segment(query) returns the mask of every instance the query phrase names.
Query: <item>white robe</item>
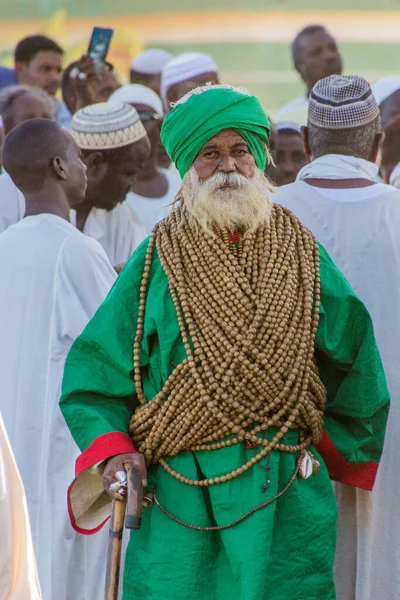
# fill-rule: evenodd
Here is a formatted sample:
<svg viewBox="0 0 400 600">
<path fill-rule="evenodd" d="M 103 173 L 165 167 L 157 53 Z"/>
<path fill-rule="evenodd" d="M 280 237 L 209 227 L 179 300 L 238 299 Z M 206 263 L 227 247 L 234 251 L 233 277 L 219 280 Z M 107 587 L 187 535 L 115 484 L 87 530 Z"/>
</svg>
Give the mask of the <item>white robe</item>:
<svg viewBox="0 0 400 600">
<path fill-rule="evenodd" d="M 54 215 L 44 214 L 25 218 L 0 235 L 0 407 L 26 491 L 31 522 L 33 539 L 44 600 L 102 600 L 107 547 L 107 530 L 89 538 L 76 533 L 70 525 L 66 502 L 67 488 L 74 475 L 74 464 L 79 451 L 65 423 L 58 405 L 65 359 L 72 344 L 105 297 L 116 278 L 116 274 L 98 243 L 82 234 L 68 222 Z"/>
<path fill-rule="evenodd" d="M 0 600 L 42 600 L 38 579 L 25 493 L 23 485 L 7 435 L 2 417 L 0 412 Z"/>
<path fill-rule="evenodd" d="M 117 266 L 127 262 L 133 252 L 147 236 L 146 229 L 134 210 L 125 201 L 110 211 L 92 207 L 84 226 L 83 233 L 98 241 L 105 251 L 112 265 Z M 4 173 L 0 177 L 0 234 L 9 227 L 22 219 L 25 213 L 25 199 L 23 195 L 13 182 L 8 174 Z M 71 209 L 71 222 L 76 225 L 76 212 Z"/>
<path fill-rule="evenodd" d="M 150 235 L 156 223 L 168 216 L 171 209 L 171 204 L 182 185 L 182 181 L 178 175 L 165 169 L 159 169 L 166 177 L 168 181 L 168 189 L 166 194 L 160 198 L 152 198 L 141 196 L 137 193 L 131 192 L 127 195 L 126 200 L 139 217 L 145 228 L 147 235 Z"/>
<path fill-rule="evenodd" d="M 111 263 L 114 267 L 126 263 L 134 251 L 147 236 L 145 228 L 135 212 L 125 200 L 123 203 L 119 204 L 110 211 L 97 208 L 92 208 L 86 220 L 83 230 L 84 234 L 96 240 L 103 248 Z M 71 221 L 75 226 L 76 222 L 76 212 L 71 209 Z"/>
<path fill-rule="evenodd" d="M 277 200 L 294 212 L 324 246 L 370 312 L 387 379 L 391 403 L 384 448 L 373 492 L 369 492 L 336 483 L 339 518 L 335 573 L 337 600 L 398 600 L 400 596 L 400 481 L 398 474 L 400 459 L 400 445 L 398 439 L 400 423 L 400 378 L 399 355 L 400 325 L 400 192 L 393 187 L 380 184 L 358 189 L 321 189 L 312 187 L 302 181 L 280 188 Z"/>
<path fill-rule="evenodd" d="M 286 104 L 276 112 L 273 118 L 274 123 L 278 124 L 283 123 L 294 123 L 300 126 L 307 125 L 308 109 L 309 100 L 307 96 L 299 96 Z"/>
<path fill-rule="evenodd" d="M 24 217 L 25 209 L 25 199 L 22 193 L 15 185 L 10 177 L 7 173 L 0 174 L 0 233 L 1 233 Z"/>
</svg>

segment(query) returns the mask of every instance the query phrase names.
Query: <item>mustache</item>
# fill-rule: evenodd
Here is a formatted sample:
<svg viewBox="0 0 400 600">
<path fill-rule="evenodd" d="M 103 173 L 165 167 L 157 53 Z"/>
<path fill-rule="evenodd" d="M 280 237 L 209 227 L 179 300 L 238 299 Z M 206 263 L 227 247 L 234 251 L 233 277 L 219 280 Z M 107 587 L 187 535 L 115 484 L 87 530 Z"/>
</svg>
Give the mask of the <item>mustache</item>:
<svg viewBox="0 0 400 600">
<path fill-rule="evenodd" d="M 246 177 L 238 173 L 226 173 L 220 172 L 213 175 L 208 179 L 200 184 L 202 188 L 210 192 L 217 191 L 225 187 L 230 187 L 235 189 L 239 189 L 244 187 L 244 186 L 248 185 L 249 181 Z"/>
</svg>

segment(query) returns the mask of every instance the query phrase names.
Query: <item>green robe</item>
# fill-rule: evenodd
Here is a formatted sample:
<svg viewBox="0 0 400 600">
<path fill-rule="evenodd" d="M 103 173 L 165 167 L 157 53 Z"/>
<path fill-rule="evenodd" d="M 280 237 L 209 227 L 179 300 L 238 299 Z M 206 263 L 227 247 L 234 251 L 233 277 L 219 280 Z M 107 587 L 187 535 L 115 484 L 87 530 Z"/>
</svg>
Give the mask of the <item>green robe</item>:
<svg viewBox="0 0 400 600">
<path fill-rule="evenodd" d="M 384 375 L 368 312 L 320 246 L 321 301 L 319 325 L 315 342 L 317 363 L 328 392 L 324 438 L 314 453 L 321 462 L 320 473 L 306 480 L 297 479 L 281 498 L 233 528 L 219 532 L 192 531 L 172 521 L 156 507 L 144 509 L 142 530 L 131 533 L 124 570 L 123 600 L 328 600 L 335 598 L 332 570 L 335 548 L 336 508 L 330 477 L 368 489 L 372 487 L 382 448 L 389 401 Z M 106 300 L 73 346 L 66 364 L 61 409 L 83 456 L 100 440 L 105 448 L 113 432 L 127 433 L 130 417 L 138 404 L 133 379 L 133 347 L 139 304 L 139 290 L 148 242 L 144 241 L 126 265 Z M 229 523 L 274 495 L 287 484 L 294 470 L 296 456 L 273 451 L 270 457 L 269 488 L 262 494 L 267 475 L 264 461 L 233 481 L 203 489 L 188 486 L 175 480 L 161 467 L 151 467 L 149 474 L 149 488 L 156 487 L 159 500 L 177 517 L 193 524 L 204 526 Z M 141 353 L 141 364 L 145 397 L 150 400 L 160 391 L 172 370 L 186 357 L 166 276 L 155 251 L 150 276 Z M 229 472 L 245 463 L 258 450 L 238 444 L 218 451 L 188 452 L 167 460 L 177 471 L 191 478 L 213 477 Z M 286 435 L 286 444 L 296 443 L 297 435 L 294 430 Z M 104 456 L 96 455 L 96 460 L 116 453 L 111 449 Z"/>
</svg>

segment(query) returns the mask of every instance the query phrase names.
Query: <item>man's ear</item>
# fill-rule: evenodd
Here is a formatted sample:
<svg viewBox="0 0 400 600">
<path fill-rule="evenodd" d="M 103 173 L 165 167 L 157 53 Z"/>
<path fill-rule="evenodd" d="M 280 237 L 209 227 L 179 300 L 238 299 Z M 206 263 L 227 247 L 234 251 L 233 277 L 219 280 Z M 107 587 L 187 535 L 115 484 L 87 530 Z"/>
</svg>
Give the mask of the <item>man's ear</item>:
<svg viewBox="0 0 400 600">
<path fill-rule="evenodd" d="M 83 159 L 84 164 L 85 163 L 89 173 L 92 175 L 97 176 L 106 173 L 108 166 L 107 162 L 105 160 L 103 153 L 100 151 L 95 151 Z"/>
<path fill-rule="evenodd" d="M 27 68 L 28 70 L 28 65 L 24 63 L 20 62 L 15 62 L 15 71 L 17 76 L 18 82 L 25 75 Z"/>
<path fill-rule="evenodd" d="M 307 156 L 311 161 L 312 159 L 312 154 L 311 149 L 309 143 L 309 131 L 307 126 L 302 126 L 301 129 L 301 134 L 303 142 L 304 149 Z"/>
<path fill-rule="evenodd" d="M 57 157 L 56 157 L 51 161 L 51 166 L 57 177 L 61 179 L 66 180 L 67 178 L 67 173 L 64 162 L 61 158 Z"/>
<path fill-rule="evenodd" d="M 385 135 L 382 131 L 381 133 L 375 135 L 371 150 L 370 156 L 368 160 L 371 162 L 376 163 L 382 147 Z"/>
</svg>

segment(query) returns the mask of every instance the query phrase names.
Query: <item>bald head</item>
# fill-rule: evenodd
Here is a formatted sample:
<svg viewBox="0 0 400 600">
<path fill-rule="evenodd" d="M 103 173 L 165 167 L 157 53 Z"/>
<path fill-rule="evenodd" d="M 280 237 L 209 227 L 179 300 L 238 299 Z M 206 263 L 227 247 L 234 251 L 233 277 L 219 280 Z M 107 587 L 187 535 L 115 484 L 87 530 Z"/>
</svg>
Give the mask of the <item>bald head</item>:
<svg viewBox="0 0 400 600">
<path fill-rule="evenodd" d="M 66 160 L 68 150 L 72 144 L 76 145 L 71 136 L 57 123 L 44 119 L 34 119 L 25 122 L 13 129 L 6 137 L 3 148 L 3 164 L 5 169 L 19 189 L 24 193 L 36 192 L 41 190 L 49 177 L 53 176 L 52 166 L 54 159 Z"/>
</svg>

